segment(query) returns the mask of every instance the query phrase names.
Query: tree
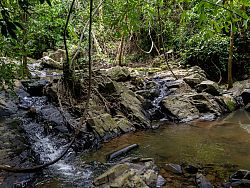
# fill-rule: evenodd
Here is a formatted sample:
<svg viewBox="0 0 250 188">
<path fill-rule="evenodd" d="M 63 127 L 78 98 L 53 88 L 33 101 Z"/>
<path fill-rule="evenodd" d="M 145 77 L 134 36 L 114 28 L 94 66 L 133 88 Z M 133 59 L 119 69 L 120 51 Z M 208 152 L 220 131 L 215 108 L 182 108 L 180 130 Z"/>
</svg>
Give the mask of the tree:
<svg viewBox="0 0 250 188">
<path fill-rule="evenodd" d="M 217 33 L 224 33 L 229 35 L 230 37 L 228 57 L 228 89 L 230 89 L 233 85 L 232 67 L 233 59 L 234 37 L 235 33 L 240 31 L 243 29 L 248 29 L 248 25 L 249 17 L 245 11 L 244 12 L 244 7 L 250 7 L 250 2 L 245 0 L 236 0 L 216 1 L 202 0 L 200 1 L 195 1 L 193 11 L 198 14 L 198 19 L 200 30 L 206 30 L 210 32 Z M 209 24 L 212 30 L 207 29 Z M 192 1 L 184 1 L 189 3 Z M 186 12 L 183 13 L 186 14 Z"/>
</svg>

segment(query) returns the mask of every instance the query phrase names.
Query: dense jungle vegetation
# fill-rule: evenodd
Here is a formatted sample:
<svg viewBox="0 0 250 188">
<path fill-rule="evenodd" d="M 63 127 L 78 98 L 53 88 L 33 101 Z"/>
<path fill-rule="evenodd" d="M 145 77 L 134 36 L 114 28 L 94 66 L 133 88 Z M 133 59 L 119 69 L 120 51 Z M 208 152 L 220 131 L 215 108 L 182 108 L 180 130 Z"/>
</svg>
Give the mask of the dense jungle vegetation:
<svg viewBox="0 0 250 188">
<path fill-rule="evenodd" d="M 135 65 L 140 63 L 146 66 L 161 66 L 152 64 L 151 60 L 157 56 L 161 57 L 162 63 L 166 62 L 169 54 L 176 60 L 187 66 L 198 65 L 206 71 L 208 78 L 218 82 L 224 83 L 228 80 L 228 88 L 232 87 L 233 80 L 239 80 L 247 78 L 250 72 L 250 33 L 249 28 L 250 2 L 246 0 L 225 0 L 221 1 L 207 0 L 192 1 L 188 0 L 173 0 L 169 1 L 161 0 L 150 1 L 140 0 L 121 0 L 117 1 L 109 0 L 93 1 L 93 25 L 91 33 L 93 40 L 93 62 L 106 63 L 110 65 Z M 43 52 L 65 48 L 64 37 L 65 37 L 69 54 L 69 60 L 63 64 L 71 70 L 75 70 L 74 66 L 88 63 L 88 46 L 89 2 L 77 0 L 70 1 L 62 0 L 1 0 L 1 15 L 0 19 L 1 35 L 0 53 L 2 57 L 14 58 L 23 64 L 0 63 L 0 77 L 1 83 L 10 84 L 14 78 L 21 78 L 29 76 L 27 65 L 32 59 L 38 59 L 43 56 Z M 67 15 L 70 20 L 66 26 Z"/>
</svg>

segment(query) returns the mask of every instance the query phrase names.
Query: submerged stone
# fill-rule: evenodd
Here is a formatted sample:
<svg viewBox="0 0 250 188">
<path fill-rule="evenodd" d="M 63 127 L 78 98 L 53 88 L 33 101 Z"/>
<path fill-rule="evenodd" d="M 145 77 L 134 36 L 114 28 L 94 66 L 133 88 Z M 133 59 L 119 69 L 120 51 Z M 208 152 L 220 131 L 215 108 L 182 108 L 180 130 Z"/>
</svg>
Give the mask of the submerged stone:
<svg viewBox="0 0 250 188">
<path fill-rule="evenodd" d="M 176 164 L 169 163 L 171 164 L 166 164 L 164 168 L 166 169 L 164 170 L 167 170 L 177 174 L 182 174 L 183 173 L 182 168 L 180 165 Z"/>
</svg>

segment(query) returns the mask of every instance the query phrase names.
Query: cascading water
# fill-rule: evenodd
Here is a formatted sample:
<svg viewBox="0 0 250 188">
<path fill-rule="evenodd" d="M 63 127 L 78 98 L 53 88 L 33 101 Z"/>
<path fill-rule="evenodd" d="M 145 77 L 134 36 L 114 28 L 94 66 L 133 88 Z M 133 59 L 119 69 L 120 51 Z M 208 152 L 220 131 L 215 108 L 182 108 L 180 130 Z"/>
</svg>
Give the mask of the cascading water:
<svg viewBox="0 0 250 188">
<path fill-rule="evenodd" d="M 170 93 L 170 91 L 167 86 L 167 82 L 168 80 L 161 79 L 157 77 L 153 79 L 153 81 L 156 85 L 158 92 L 159 90 L 158 96 L 153 99 L 151 103 L 152 104 L 151 108 L 146 111 L 149 113 L 151 121 L 152 120 L 159 120 L 159 119 L 163 120 L 167 118 L 167 115 L 162 112 L 160 103 L 164 98 L 166 96 Z"/>
<path fill-rule="evenodd" d="M 67 140 L 59 137 L 55 135 L 47 134 L 46 132 L 45 125 L 38 121 L 31 118 L 24 118 L 23 128 L 27 134 L 33 150 L 37 155 L 41 163 L 45 163 L 53 160 L 61 154 L 64 150 L 67 145 Z M 81 187 L 85 188 L 90 187 L 92 179 L 92 172 L 91 168 L 87 167 L 82 167 L 78 164 L 76 164 L 76 160 L 73 150 L 70 150 L 68 154 L 64 158 L 48 168 L 49 169 L 45 171 L 46 179 L 50 178 L 59 180 L 61 185 L 75 187 Z M 26 97 L 22 99 L 22 105 L 27 107 L 27 106 L 35 108 L 38 112 L 41 107 L 47 103 L 47 97 Z"/>
</svg>

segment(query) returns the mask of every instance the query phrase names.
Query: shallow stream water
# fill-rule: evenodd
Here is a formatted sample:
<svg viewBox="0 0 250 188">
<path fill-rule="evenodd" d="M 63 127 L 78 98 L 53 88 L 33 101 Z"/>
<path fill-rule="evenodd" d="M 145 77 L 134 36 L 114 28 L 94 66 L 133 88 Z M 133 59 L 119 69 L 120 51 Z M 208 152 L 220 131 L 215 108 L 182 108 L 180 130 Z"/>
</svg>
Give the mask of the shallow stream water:
<svg viewBox="0 0 250 188">
<path fill-rule="evenodd" d="M 227 163 L 239 165 L 240 168 L 246 169 L 250 170 L 250 113 L 243 110 L 239 110 L 233 113 L 232 113 L 225 117 L 215 121 L 195 121 L 185 124 L 179 124 L 179 125 L 167 123 L 162 125 L 160 129 L 127 134 L 113 140 L 102 145 L 104 146 L 99 150 L 91 153 L 82 158 L 87 161 L 98 160 L 105 162 L 105 156 L 112 152 L 130 144 L 139 143 L 139 148 L 130 155 L 140 155 L 144 157 L 153 157 L 160 166 L 167 163 L 176 163 L 180 164 L 184 162 L 191 164 L 227 164 Z"/>
</svg>

